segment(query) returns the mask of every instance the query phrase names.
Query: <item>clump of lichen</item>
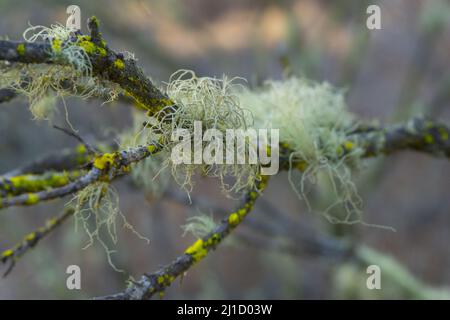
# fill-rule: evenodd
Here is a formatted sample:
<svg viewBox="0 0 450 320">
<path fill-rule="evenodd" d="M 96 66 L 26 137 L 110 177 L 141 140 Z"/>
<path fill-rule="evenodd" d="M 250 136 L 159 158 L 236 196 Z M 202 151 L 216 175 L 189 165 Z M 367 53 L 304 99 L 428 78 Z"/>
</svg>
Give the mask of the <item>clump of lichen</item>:
<svg viewBox="0 0 450 320">
<path fill-rule="evenodd" d="M 38 99 L 30 104 L 30 110 L 34 117 L 34 119 L 43 120 L 48 120 L 52 119 L 56 108 L 55 107 L 57 98 L 56 95 L 50 92 L 48 92 Z"/>
<path fill-rule="evenodd" d="M 218 225 L 213 219 L 212 215 L 207 215 L 201 213 L 188 218 L 186 224 L 182 226 L 183 232 L 184 237 L 187 233 L 191 234 L 198 239 L 202 238 L 214 230 Z"/>
<path fill-rule="evenodd" d="M 251 111 L 256 128 L 269 128 L 279 129 L 280 141 L 287 144 L 293 151 L 290 161 L 299 160 L 305 163 L 302 173 L 292 169 L 292 161 L 289 173 L 289 180 L 297 194 L 308 203 L 307 190 L 310 182 L 315 183 L 319 175 L 325 177 L 334 195 L 333 200 L 324 211 L 325 215 L 333 222 L 345 222 L 350 223 L 359 220 L 361 201 L 351 177 L 351 168 L 357 164 L 361 154 L 361 150 L 348 140 L 349 133 L 355 128 L 355 119 L 347 109 L 342 91 L 337 90 L 327 83 L 317 83 L 304 79 L 292 77 L 283 81 L 269 81 L 262 88 L 255 90 L 243 89 L 238 96 L 241 104 Z M 332 208 L 344 207 L 346 214 L 338 219 L 331 214 Z"/>
<path fill-rule="evenodd" d="M 33 42 L 40 40 L 51 44 L 53 59 L 56 60 L 60 59 L 68 62 L 75 71 L 81 75 L 90 76 L 92 72 L 92 65 L 85 48 L 82 46 L 77 45 L 77 38 L 73 30 L 64 26 L 59 24 L 55 24 L 50 27 L 42 26 L 32 26 L 25 30 L 23 34 L 24 39 L 28 42 Z"/>
<path fill-rule="evenodd" d="M 136 231 L 133 226 L 129 223 L 124 215 L 120 210 L 119 205 L 119 200 L 117 192 L 113 189 L 109 183 L 103 182 L 98 182 L 88 186 L 77 193 L 71 201 L 66 205 L 74 207 L 74 215 L 76 219 L 76 230 L 80 225 L 88 237 L 88 241 L 84 248 L 85 249 L 97 242 L 105 249 L 109 264 L 117 271 L 122 272 L 123 270 L 118 269 L 113 262 L 111 256 L 115 251 L 110 248 L 110 243 L 116 245 L 118 240 L 117 235 L 117 224 L 118 220 L 123 223 L 123 227 L 131 231 L 140 238 L 149 242 L 149 240 Z"/>
<path fill-rule="evenodd" d="M 92 76 L 92 66 L 86 50 L 87 46 L 83 46 L 73 31 L 60 25 L 54 25 L 50 27 L 36 26 L 28 28 L 24 33 L 24 39 L 29 42 L 42 41 L 51 43 L 51 56 L 54 61 L 64 63 L 48 64 L 40 64 L 4 63 L 0 65 L 2 76 L 0 83 L 0 88 L 10 88 L 27 97 L 29 101 L 31 111 L 35 119 L 41 120 L 50 118 L 54 110 L 55 103 L 50 103 L 49 97 L 55 97 L 76 96 L 84 99 L 94 96 L 99 96 L 107 102 L 115 100 L 122 91 L 119 86 L 108 81 Z M 25 47 L 18 47 L 19 54 L 24 54 Z"/>
<path fill-rule="evenodd" d="M 259 164 L 226 164 L 224 160 L 222 164 L 198 164 L 174 163 L 169 154 L 180 141 L 172 141 L 172 134 L 178 129 L 186 130 L 192 140 L 192 146 L 194 146 L 194 136 L 195 122 L 201 121 L 203 133 L 210 129 L 215 129 L 221 132 L 225 140 L 227 129 L 248 129 L 250 117 L 242 107 L 235 91 L 239 85 L 235 83 L 236 79 L 229 79 L 225 76 L 221 79 L 205 77 L 198 77 L 193 71 L 181 70 L 172 75 L 165 90 L 167 94 L 175 103 L 177 107 L 176 111 L 166 115 L 166 108 L 149 121 L 148 125 L 142 130 L 148 139 L 158 137 L 164 141 L 165 149 L 169 156 L 165 159 L 163 167 L 167 166 L 171 169 L 172 175 L 178 184 L 188 192 L 192 191 L 193 183 L 192 177 L 196 172 L 206 176 L 218 178 L 225 193 L 229 196 L 252 187 L 259 171 Z M 206 146 L 211 145 L 211 141 L 202 141 L 201 150 L 205 150 Z M 160 122 L 155 119 L 162 119 Z M 225 145 L 224 140 L 221 145 Z"/>
<path fill-rule="evenodd" d="M 0 84 L 0 88 L 7 88 L 12 89 L 28 98 L 31 113 L 35 119 L 39 120 L 50 119 L 55 109 L 55 98 L 63 98 L 69 96 L 76 96 L 85 99 L 92 97 L 100 97 L 104 99 L 105 103 L 115 100 L 122 91 L 118 85 L 96 78 L 83 76 L 69 66 L 38 64 L 29 65 L 17 63 L 7 68 L 0 68 L 5 73 L 1 74 L 3 78 Z"/>
<path fill-rule="evenodd" d="M 225 133 L 226 129 L 279 129 L 280 142 L 288 145 L 292 152 L 290 159 L 289 181 L 296 192 L 309 205 L 307 194 L 311 185 L 319 183 L 330 190 L 332 195 L 321 212 L 332 222 L 340 222 L 353 223 L 359 221 L 362 203 L 351 177 L 351 169 L 358 165 L 362 150 L 347 138 L 357 124 L 352 114 L 347 110 L 343 92 L 326 83 L 318 83 L 295 77 L 280 81 L 267 82 L 263 87 L 253 90 L 234 84 L 233 80 L 198 77 L 191 71 L 182 70 L 171 76 L 165 91 L 177 106 L 175 113 L 164 113 L 168 110 L 162 110 L 159 115 L 147 120 L 145 126 L 140 126 L 136 138 L 140 145 L 152 140 L 164 141 L 165 153 L 158 161 L 146 163 L 146 167 L 153 176 L 159 167 L 163 172 L 166 167 L 170 168 L 176 181 L 189 192 L 193 186 L 192 177 L 196 171 L 207 176 L 218 177 L 227 195 L 245 190 L 253 186 L 255 179 L 260 171 L 260 163 L 252 164 L 221 164 L 207 165 L 200 163 L 195 164 L 173 163 L 170 158 L 170 152 L 179 141 L 172 141 L 171 137 L 174 131 L 181 128 L 187 130 L 189 137 L 193 137 L 195 121 L 201 121 L 203 131 L 213 128 Z M 303 163 L 302 167 L 292 165 L 295 161 Z M 140 177 L 148 177 L 142 167 Z M 227 176 L 233 181 L 228 184 Z"/>
</svg>

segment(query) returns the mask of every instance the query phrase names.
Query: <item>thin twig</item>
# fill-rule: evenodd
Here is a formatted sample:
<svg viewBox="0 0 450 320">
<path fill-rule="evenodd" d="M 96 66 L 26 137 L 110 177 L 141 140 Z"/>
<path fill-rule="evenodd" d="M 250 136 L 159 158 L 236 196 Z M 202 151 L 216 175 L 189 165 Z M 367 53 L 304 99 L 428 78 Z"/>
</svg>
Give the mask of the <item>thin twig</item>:
<svg viewBox="0 0 450 320">
<path fill-rule="evenodd" d="M 89 154 L 93 155 L 98 154 L 98 151 L 87 142 L 78 134 L 72 130 L 70 130 L 66 128 L 60 127 L 56 125 L 53 125 L 53 129 L 54 128 L 63 132 L 70 136 L 75 138 L 76 139 L 82 144 L 85 146 Z"/>
</svg>

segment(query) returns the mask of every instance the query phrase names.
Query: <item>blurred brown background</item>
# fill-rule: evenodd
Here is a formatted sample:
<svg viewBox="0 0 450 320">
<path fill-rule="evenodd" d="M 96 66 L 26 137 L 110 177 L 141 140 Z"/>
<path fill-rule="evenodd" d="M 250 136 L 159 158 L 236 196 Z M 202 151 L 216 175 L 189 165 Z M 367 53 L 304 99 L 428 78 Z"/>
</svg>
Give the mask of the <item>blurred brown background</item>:
<svg viewBox="0 0 450 320">
<path fill-rule="evenodd" d="M 282 60 L 288 60 L 293 73 L 346 88 L 349 108 L 363 119 L 379 119 L 381 123 L 393 123 L 421 113 L 450 123 L 450 4 L 446 0 L 320 1 L 315 0 L 283 1 L 255 0 L 63 1 L 0 1 L 0 35 L 20 40 L 29 22 L 34 25 L 49 25 L 57 21 L 66 23 L 66 6 L 74 3 L 81 7 L 82 21 L 95 14 L 101 21 L 103 35 L 113 49 L 133 52 L 143 68 L 156 82 L 167 81 L 170 74 L 181 68 L 192 69 L 199 75 L 218 76 L 225 75 L 245 77 L 252 87 L 268 79 L 282 79 Z M 433 287 L 450 287 L 450 201 L 449 197 L 450 165 L 448 161 L 410 152 L 405 152 L 377 161 L 370 161 L 355 178 L 364 202 L 364 221 L 394 227 L 396 232 L 361 225 L 333 226 L 319 215 L 309 212 L 289 187 L 286 174 L 281 174 L 272 181 L 264 197 L 284 214 L 300 223 L 307 229 L 366 244 L 393 257 L 418 279 Z M 281 222 L 263 214 L 261 206 L 257 207 L 251 218 L 222 246 L 189 272 L 180 286 L 178 280 L 166 293 L 166 298 L 296 298 L 414 298 L 404 291 L 367 293 L 348 289 L 351 285 L 365 288 L 365 283 L 354 277 L 342 278 L 342 261 L 338 263 L 321 254 L 285 253 L 270 246 L 271 237 L 264 237 L 265 242 L 248 241 L 258 232 L 250 224 L 261 219 L 276 229 L 281 237 L 289 237 Z M 75 233 L 73 221 L 69 221 L 21 259 L 9 277 L 0 280 L 0 299 L 22 299 L 87 298 L 123 290 L 127 276 L 116 272 L 109 266 L 103 248 L 97 245 L 82 251 L 86 238 L 81 230 Z M 175 258 L 194 238 L 183 234 L 181 227 L 197 210 L 195 206 L 185 206 L 168 199 L 154 199 L 132 185 L 127 177 L 114 183 L 120 195 L 120 208 L 131 223 L 151 240 L 150 246 L 125 230 L 120 230 L 115 263 L 135 277 L 151 272 Z M 0 106 L 0 171 L 5 172 L 38 156 L 76 144 L 75 140 L 50 127 L 47 122 L 32 121 L 24 98 Z M 130 107 L 116 103 L 101 106 L 98 101 L 85 102 L 77 99 L 68 99 L 71 123 L 90 141 L 104 140 L 107 128 L 123 129 L 131 124 Z M 65 201 L 57 201 L 28 208 L 13 208 L 0 211 L 0 250 L 6 249 L 51 216 L 61 212 Z M 203 198 L 224 209 L 231 209 L 235 204 L 221 195 L 217 181 L 201 179 L 195 187 L 194 197 Z M 66 266 L 78 264 L 82 271 L 82 291 L 66 290 Z M 369 31 L 366 27 L 366 9 L 369 4 L 379 4 L 382 14 L 382 30 Z M 55 123 L 63 124 L 64 111 L 61 107 Z M 212 207 L 203 210 L 219 221 L 221 214 L 214 214 Z"/>
</svg>

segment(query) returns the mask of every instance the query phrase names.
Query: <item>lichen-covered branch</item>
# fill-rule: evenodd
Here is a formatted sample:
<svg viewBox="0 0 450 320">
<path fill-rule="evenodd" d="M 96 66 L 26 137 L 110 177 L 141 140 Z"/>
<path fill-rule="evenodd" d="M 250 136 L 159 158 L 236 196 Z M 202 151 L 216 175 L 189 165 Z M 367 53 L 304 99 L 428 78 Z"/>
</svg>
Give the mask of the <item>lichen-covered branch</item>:
<svg viewBox="0 0 450 320">
<path fill-rule="evenodd" d="M 434 155 L 450 158 L 450 129 L 448 125 L 442 124 L 428 119 L 420 118 L 415 118 L 405 124 L 393 126 L 383 129 L 377 129 L 355 134 L 350 137 L 355 139 L 357 144 L 364 148 L 366 157 L 378 156 L 382 154 L 390 154 L 394 152 L 409 149 Z"/>
<path fill-rule="evenodd" d="M 154 115 L 160 111 L 167 107 L 175 107 L 173 101 L 157 88 L 145 74 L 141 68 L 137 65 L 135 60 L 130 58 L 125 58 L 123 54 L 116 52 L 109 48 L 98 31 L 98 20 L 93 16 L 89 21 L 88 25 L 91 32 L 90 36 L 74 33 L 72 38 L 67 40 L 73 46 L 77 46 L 83 49 L 86 54 L 89 58 L 93 75 L 100 78 L 108 80 L 121 86 L 128 96 L 133 98 L 139 106 L 147 110 L 150 115 Z M 60 54 L 62 44 L 60 39 L 54 39 L 52 41 L 36 42 L 0 40 L 0 60 L 11 62 L 39 64 L 41 63 L 52 64 L 70 65 L 70 61 Z"/>
<path fill-rule="evenodd" d="M 61 187 L 75 180 L 83 174 L 79 169 L 74 171 L 65 172 L 47 172 L 41 175 L 28 174 L 15 176 L 8 178 L 0 177 L 0 197 L 15 196 L 25 193 L 32 193 Z"/>
<path fill-rule="evenodd" d="M 149 144 L 151 145 L 132 148 L 126 150 L 102 154 L 93 159 L 92 166 L 88 172 L 76 180 L 58 188 L 36 192 L 22 194 L 17 196 L 0 198 L 0 209 L 20 205 L 34 205 L 40 202 L 65 196 L 81 190 L 99 180 L 105 180 L 109 181 L 129 171 L 129 165 L 146 158 L 160 151 L 161 146 L 158 144 Z"/>
<path fill-rule="evenodd" d="M 362 149 L 362 157 L 366 158 L 387 155 L 397 152 L 408 150 L 424 153 L 439 157 L 445 157 L 450 158 L 450 126 L 423 118 L 414 118 L 407 122 L 391 126 L 383 127 L 370 127 L 355 131 L 348 135 L 348 139 L 340 148 L 339 153 L 342 157 L 358 148 Z M 302 171 L 306 168 L 308 164 L 304 159 L 290 157 L 294 151 L 286 143 L 280 143 L 280 168 L 285 169 L 296 168 Z"/>
<path fill-rule="evenodd" d="M 264 214 L 263 218 L 254 216 L 248 217 L 244 226 L 249 232 L 242 232 L 237 235 L 240 242 L 265 252 L 269 250 L 279 253 L 284 253 L 292 256 L 301 257 L 305 256 L 326 259 L 338 268 L 344 268 L 350 265 L 355 268 L 355 276 L 359 276 L 359 272 L 365 277 L 367 265 L 378 264 L 384 271 L 385 277 L 407 296 L 414 299 L 448 299 L 450 293 L 447 289 L 430 287 L 418 279 L 394 258 L 384 254 L 364 245 L 352 243 L 326 234 L 322 234 L 305 227 L 300 218 L 294 218 L 282 211 L 279 206 L 275 206 L 263 198 L 259 198 L 260 213 Z M 201 210 L 212 209 L 213 212 L 224 212 L 223 208 L 205 199 L 191 197 L 192 205 L 199 206 Z M 164 193 L 169 200 L 181 203 L 187 203 L 187 198 L 183 193 L 175 191 Z M 381 294 L 384 298 L 393 297 L 388 295 Z"/>
<path fill-rule="evenodd" d="M 40 175 L 50 171 L 58 172 L 78 170 L 84 168 L 93 160 L 94 156 L 88 152 L 85 145 L 79 143 L 76 147 L 64 149 L 57 152 L 54 152 L 36 159 L 22 166 L 7 172 L 0 175 L 1 178 L 9 178 L 11 177 L 29 174 Z M 112 145 L 110 146 L 100 144 L 95 147 L 102 152 L 110 152 L 115 149 Z"/>
<path fill-rule="evenodd" d="M 347 276 L 349 271 L 355 283 L 364 282 L 367 276 L 366 270 L 369 265 L 379 265 L 383 272 L 383 279 L 391 284 L 395 289 L 385 291 L 381 290 L 373 296 L 369 295 L 370 298 L 395 298 L 400 294 L 411 299 L 449 299 L 450 295 L 448 288 L 437 288 L 428 285 L 416 277 L 403 265 L 398 262 L 394 257 L 362 244 L 352 243 L 329 235 L 317 233 L 307 229 L 299 222 L 289 219 L 284 215 L 277 214 L 276 224 L 259 219 L 257 223 L 247 223 L 246 226 L 250 227 L 251 233 L 239 234 L 239 240 L 259 250 L 272 250 L 278 253 L 283 253 L 293 256 L 303 256 L 323 258 L 327 259 L 334 267 L 333 274 L 338 279 L 344 269 Z M 346 291 L 350 297 L 367 298 L 367 296 L 360 296 L 355 287 L 347 284 Z M 282 227 L 277 229 L 281 223 Z M 364 291 L 365 295 L 369 291 Z"/>
<path fill-rule="evenodd" d="M 53 63 L 54 58 L 53 57 L 50 43 L 29 43 L 25 41 L 20 41 L 0 40 L 0 60 L 12 62 L 29 63 Z"/>
<path fill-rule="evenodd" d="M 4 251 L 0 254 L 0 262 L 4 264 L 9 263 L 9 265 L 6 271 L 3 276 L 7 276 L 12 270 L 18 260 L 27 252 L 31 249 L 35 247 L 38 242 L 39 242 L 66 220 L 66 219 L 74 214 L 74 209 L 68 207 L 61 215 L 56 217 L 52 218 L 46 222 L 45 226 L 41 227 L 25 236 L 22 241 L 11 248 Z"/>
<path fill-rule="evenodd" d="M 416 118 L 403 125 L 398 125 L 385 128 L 373 128 L 359 132 L 355 132 L 348 136 L 348 140 L 342 147 L 342 157 L 356 147 L 363 148 L 363 157 L 372 157 L 408 149 L 432 154 L 438 156 L 450 157 L 450 130 L 448 126 L 420 118 Z M 89 157 L 84 147 L 80 145 L 74 152 L 69 152 L 56 157 L 51 157 L 39 161 L 19 170 L 14 171 L 4 176 L 0 188 L 4 192 L 9 191 L 16 195 L 20 192 L 12 192 L 18 182 L 26 182 L 21 175 L 33 173 L 43 173 L 47 170 L 70 169 L 85 162 Z M 4 198 L 0 200 L 0 208 L 15 205 L 27 205 L 34 204 L 42 200 L 54 199 L 82 189 L 88 185 L 100 179 L 101 171 L 94 166 L 90 171 L 72 183 L 51 190 L 25 194 L 15 197 Z M 302 170 L 308 165 L 303 159 L 289 159 L 292 151 L 287 145 L 281 142 L 280 155 L 280 167 L 286 169 L 293 167 Z M 126 165 L 128 159 L 121 159 L 125 162 L 121 166 Z M 112 156 L 117 161 L 122 157 Z M 115 155 L 121 155 L 118 151 Z"/>
<path fill-rule="evenodd" d="M 267 185 L 268 180 L 268 176 L 262 176 L 260 180 L 256 182 L 255 188 L 246 194 L 242 205 L 221 222 L 218 226 L 203 238 L 199 239 L 186 249 L 184 253 L 177 258 L 171 263 L 165 266 L 159 270 L 149 275 L 143 275 L 139 281 L 131 283 L 129 287 L 124 292 L 99 298 L 100 299 L 110 299 L 143 300 L 148 299 L 157 294 L 162 294 L 166 287 L 170 286 L 177 277 L 182 277 L 185 272 L 195 264 L 205 258 L 209 252 L 213 250 L 226 238 L 229 233 L 237 227 L 250 212 L 253 208 L 256 200 Z"/>
</svg>

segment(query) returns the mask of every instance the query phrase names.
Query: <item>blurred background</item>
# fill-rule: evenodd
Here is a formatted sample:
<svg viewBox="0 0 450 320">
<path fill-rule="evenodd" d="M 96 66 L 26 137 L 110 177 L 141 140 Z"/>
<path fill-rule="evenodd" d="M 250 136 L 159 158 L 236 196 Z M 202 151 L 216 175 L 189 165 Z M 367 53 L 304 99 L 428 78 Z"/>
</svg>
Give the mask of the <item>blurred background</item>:
<svg viewBox="0 0 450 320">
<path fill-rule="evenodd" d="M 56 22 L 66 24 L 66 6 L 73 4 L 80 6 L 84 33 L 86 19 L 95 14 L 101 21 L 101 30 L 110 47 L 116 50 L 133 52 L 146 73 L 159 84 L 179 69 L 192 69 L 199 75 L 220 77 L 224 74 L 247 78 L 249 87 L 260 85 L 267 79 L 282 79 L 284 71 L 345 88 L 349 109 L 364 120 L 376 119 L 385 124 L 399 122 L 421 113 L 450 124 L 450 3 L 445 0 L 326 1 L 308 0 L 288 1 L 250 0 L 46 1 L 0 1 L 0 35 L 19 40 L 28 25 L 49 25 Z M 321 214 L 311 213 L 293 192 L 284 173 L 274 178 L 254 212 L 219 249 L 190 270 L 182 282 L 176 281 L 166 292 L 165 298 L 214 299 L 274 299 L 417 298 L 450 297 L 446 288 L 450 288 L 450 196 L 450 162 L 411 152 L 403 152 L 386 158 L 368 161 L 354 178 L 364 201 L 364 222 L 395 228 L 396 232 L 359 224 L 348 226 L 330 224 Z M 120 195 L 120 208 L 137 230 L 151 240 L 149 245 L 121 227 L 113 261 L 128 273 L 118 273 L 109 266 L 104 249 L 98 244 L 83 250 L 87 239 L 82 231 L 75 232 L 73 219 L 68 221 L 19 261 L 10 275 L 0 281 L 0 299 L 66 299 L 87 298 L 122 291 L 129 275 L 138 277 L 172 261 L 196 238 L 181 229 L 188 218 L 203 212 L 218 221 L 238 203 L 224 197 L 215 179 L 198 179 L 193 194 L 194 203 L 188 206 L 184 194 L 173 184 L 166 195 L 155 197 L 136 187 L 128 177 L 113 183 Z M 46 122 L 32 121 L 24 98 L 0 105 L 0 174 L 40 156 L 77 144 L 74 139 L 54 129 Z M 102 105 L 99 101 L 68 99 L 70 121 L 89 142 L 104 141 L 112 128 L 118 132 L 132 125 L 131 107 L 120 103 Z M 0 211 L 0 250 L 7 249 L 50 217 L 60 213 L 68 199 L 26 208 L 12 208 Z M 366 289 L 366 265 L 356 262 L 351 253 L 335 254 L 340 244 L 369 247 L 381 254 L 382 290 Z M 80 265 L 82 273 L 82 289 L 70 291 L 66 288 L 66 267 L 72 264 Z M 367 7 L 372 3 L 381 7 L 382 30 L 366 29 Z M 54 123 L 64 124 L 64 110 L 61 105 Z M 328 195 L 318 192 L 312 194 L 312 201 L 319 203 Z"/>
</svg>

